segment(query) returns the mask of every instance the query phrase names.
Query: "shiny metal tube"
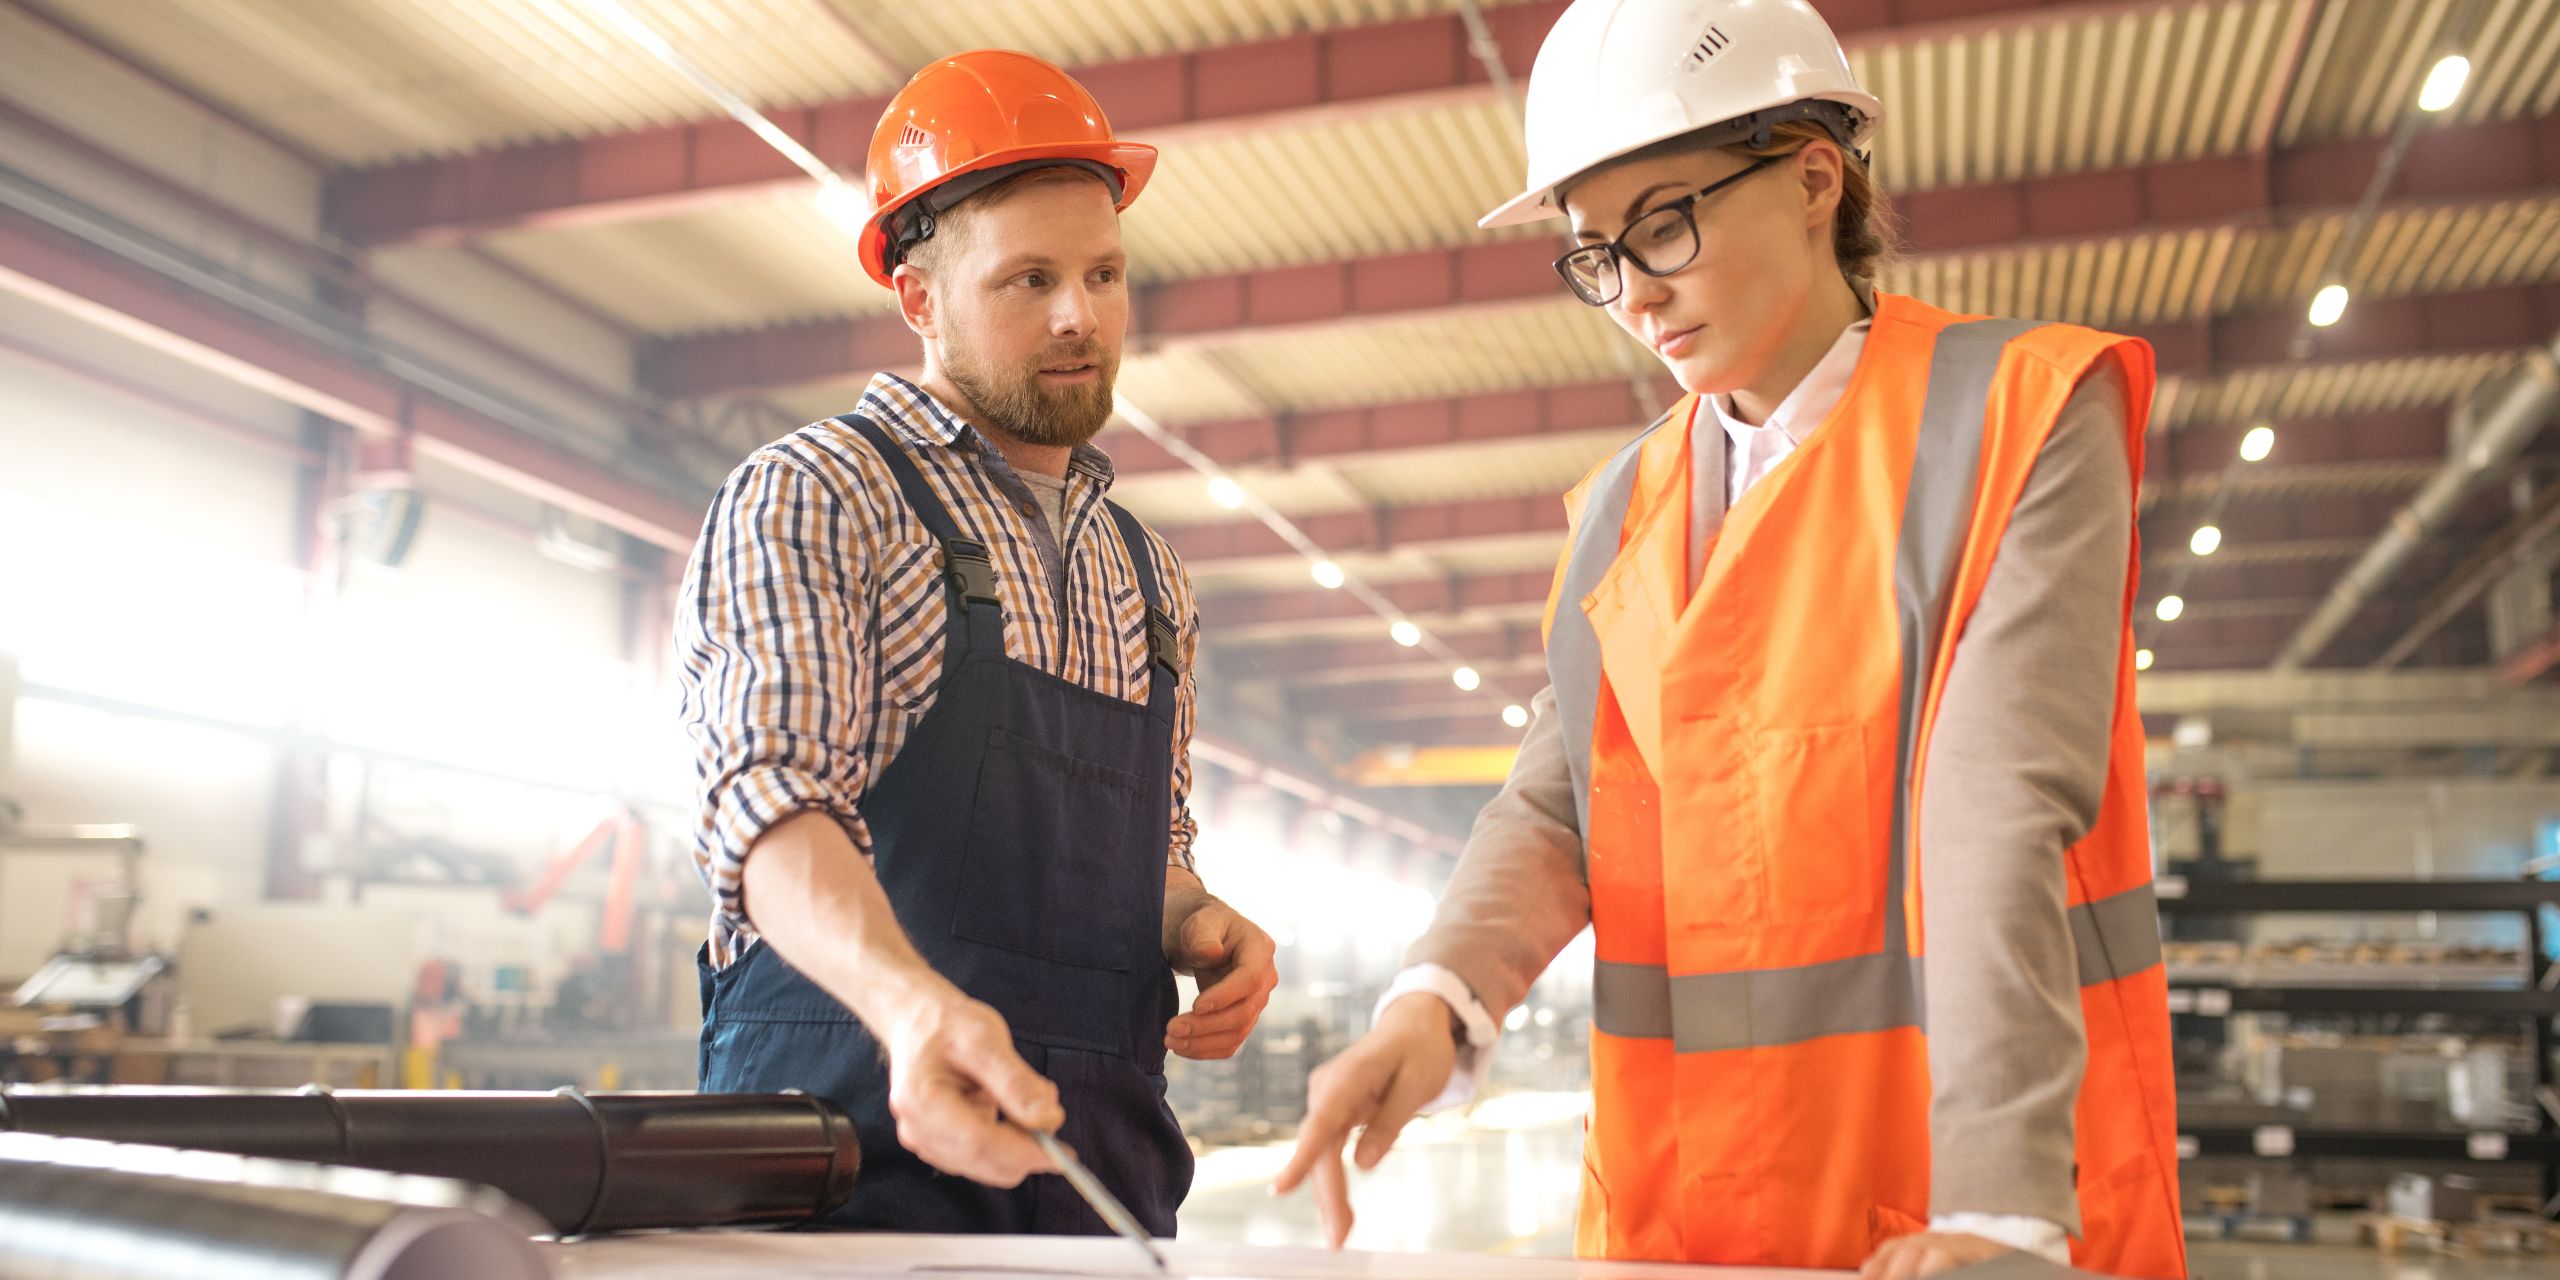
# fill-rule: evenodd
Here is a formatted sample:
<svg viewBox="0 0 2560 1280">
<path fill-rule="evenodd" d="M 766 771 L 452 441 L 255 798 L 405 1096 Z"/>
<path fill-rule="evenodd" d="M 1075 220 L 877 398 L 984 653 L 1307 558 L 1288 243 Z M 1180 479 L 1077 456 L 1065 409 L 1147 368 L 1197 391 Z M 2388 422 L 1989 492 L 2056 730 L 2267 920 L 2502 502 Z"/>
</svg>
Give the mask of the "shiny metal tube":
<svg viewBox="0 0 2560 1280">
<path fill-rule="evenodd" d="M 495 1188 L 527 1206 L 558 1235 L 800 1221 L 838 1208 L 850 1196 L 860 1164 L 851 1120 L 835 1105 L 803 1095 L 730 1095 L 679 1093 L 446 1093 L 411 1091 L 256 1091 L 105 1088 L 0 1090 L 0 1129 L 304 1161 L 462 1180 Z"/>
</svg>

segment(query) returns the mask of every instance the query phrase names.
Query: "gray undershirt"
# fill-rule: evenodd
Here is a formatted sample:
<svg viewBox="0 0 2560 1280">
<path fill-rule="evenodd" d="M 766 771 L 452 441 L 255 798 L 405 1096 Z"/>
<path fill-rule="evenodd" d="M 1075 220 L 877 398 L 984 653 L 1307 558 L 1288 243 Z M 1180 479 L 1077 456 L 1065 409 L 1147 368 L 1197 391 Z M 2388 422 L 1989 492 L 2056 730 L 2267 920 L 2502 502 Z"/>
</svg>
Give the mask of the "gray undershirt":
<svg viewBox="0 0 2560 1280">
<path fill-rule="evenodd" d="M 1068 481 L 1065 477 L 1018 470 L 1013 473 L 1029 488 L 1039 507 L 1039 514 L 1045 519 L 1052 540 L 1059 548 L 1061 553 L 1055 560 L 1059 581 L 1053 584 L 1060 599 L 1065 599 L 1064 576 L 1064 550 L 1067 534 Z"/>
</svg>

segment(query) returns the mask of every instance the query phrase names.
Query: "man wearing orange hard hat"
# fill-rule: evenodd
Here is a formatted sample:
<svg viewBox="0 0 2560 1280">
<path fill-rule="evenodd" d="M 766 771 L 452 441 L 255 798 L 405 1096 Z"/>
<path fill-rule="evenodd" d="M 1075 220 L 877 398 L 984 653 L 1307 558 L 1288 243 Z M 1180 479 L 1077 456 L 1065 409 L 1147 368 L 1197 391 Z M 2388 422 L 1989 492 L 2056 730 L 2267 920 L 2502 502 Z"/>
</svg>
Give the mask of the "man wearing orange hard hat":
<svg viewBox="0 0 2560 1280">
<path fill-rule="evenodd" d="M 689 567 L 678 624 L 686 725 L 697 746 L 702 808 L 695 854 L 716 901 L 703 959 L 703 1089 L 719 1093 L 800 1089 L 848 1107 L 861 1134 L 862 1176 L 834 1224 L 871 1229 L 1062 1234 L 1106 1231 L 1025 1131 L 1056 1132 L 1155 1235 L 1171 1235 L 1193 1161 L 1164 1096 L 1164 1056 L 1229 1057 L 1250 1031 L 1276 983 L 1271 938 L 1205 890 L 1190 867 L 1189 756 L 1198 618 L 1188 577 L 1167 544 L 1107 497 L 1113 468 L 1090 442 L 1109 419 L 1130 304 L 1118 217 L 1149 180 L 1154 148 L 1118 139 L 1092 96 L 1059 68 L 1025 54 L 987 49 L 944 58 L 919 72 L 889 104 L 868 154 L 873 206 L 858 253 L 922 343 L 921 375 L 876 374 L 853 412 L 806 426 L 752 454 L 720 490 Z M 1177 971 L 1200 981 L 1191 1010 L 1178 1011 Z"/>
</svg>

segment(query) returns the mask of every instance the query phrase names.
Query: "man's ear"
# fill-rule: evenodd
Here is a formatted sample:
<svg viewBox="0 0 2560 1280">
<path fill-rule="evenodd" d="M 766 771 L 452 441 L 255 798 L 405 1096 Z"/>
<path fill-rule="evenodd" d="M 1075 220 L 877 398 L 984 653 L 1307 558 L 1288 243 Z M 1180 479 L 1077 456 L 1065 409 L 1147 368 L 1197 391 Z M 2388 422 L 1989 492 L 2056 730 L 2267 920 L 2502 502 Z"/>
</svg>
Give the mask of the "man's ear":
<svg viewBox="0 0 2560 1280">
<path fill-rule="evenodd" d="M 897 293 L 898 309 L 903 320 L 913 332 L 928 340 L 938 338 L 938 314 L 930 287 L 930 277 L 926 270 L 911 263 L 900 263 L 893 273 L 893 285 Z"/>
</svg>

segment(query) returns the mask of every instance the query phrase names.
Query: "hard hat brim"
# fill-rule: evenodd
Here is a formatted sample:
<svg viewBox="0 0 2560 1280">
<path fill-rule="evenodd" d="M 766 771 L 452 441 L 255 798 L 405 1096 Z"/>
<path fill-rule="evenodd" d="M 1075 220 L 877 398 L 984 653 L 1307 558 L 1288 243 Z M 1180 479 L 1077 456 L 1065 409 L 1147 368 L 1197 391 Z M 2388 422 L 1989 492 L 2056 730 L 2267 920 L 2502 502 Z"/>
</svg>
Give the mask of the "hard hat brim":
<svg viewBox="0 0 2560 1280">
<path fill-rule="evenodd" d="M 1634 141 L 1571 172 L 1554 176 L 1553 180 L 1519 193 L 1479 219 L 1477 225 L 1481 229 L 1524 224 L 1566 215 L 1566 211 L 1555 199 L 1555 193 L 1570 183 L 1605 166 L 1656 145 L 1692 134 L 1705 134 L 1738 126 L 1751 117 L 1695 126 L 1685 125 Z M 1855 148 L 1870 142 L 1883 117 L 1882 103 L 1868 94 L 1826 94 L 1806 102 L 1832 102 L 1848 108 L 1857 119 L 1857 128 L 1845 145 Z M 1727 145 L 1723 142 L 1702 142 L 1702 146 Z M 1758 114 L 1776 110 L 1778 103 Z"/>
<path fill-rule="evenodd" d="M 937 177 L 935 181 L 904 193 L 898 201 L 874 211 L 860 238 L 860 256 L 867 275 L 885 287 L 894 287 L 894 269 L 887 263 L 888 237 L 885 229 L 892 215 L 950 181 L 978 172 L 1046 160 L 1078 160 L 1099 163 L 1123 174 L 1123 183 L 1115 209 L 1126 210 L 1150 180 L 1159 155 L 1156 147 L 1142 143 L 1114 141 L 1102 143 L 1085 142 L 1019 147 L 990 152 Z"/>
</svg>

